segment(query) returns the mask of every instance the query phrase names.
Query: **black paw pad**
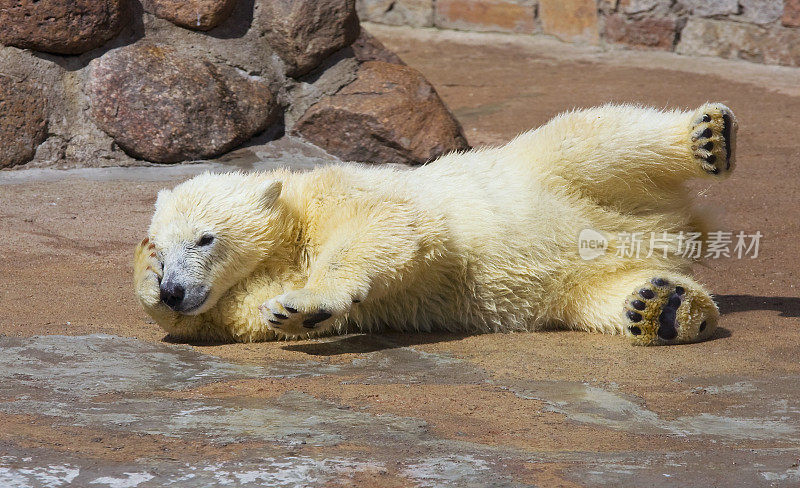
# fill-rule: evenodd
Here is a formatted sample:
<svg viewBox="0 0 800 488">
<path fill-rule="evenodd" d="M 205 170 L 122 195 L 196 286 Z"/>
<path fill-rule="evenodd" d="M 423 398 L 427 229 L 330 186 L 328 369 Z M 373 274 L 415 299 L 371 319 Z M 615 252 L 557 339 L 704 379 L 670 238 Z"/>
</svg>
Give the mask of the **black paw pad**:
<svg viewBox="0 0 800 488">
<path fill-rule="evenodd" d="M 669 298 L 667 303 L 664 307 L 659 317 L 659 327 L 657 331 L 658 337 L 665 340 L 671 340 L 676 338 L 678 334 L 677 327 L 677 311 L 682 302 L 681 296 L 674 292 Z"/>
<path fill-rule="evenodd" d="M 652 299 L 656 296 L 654 291 L 647 288 L 644 288 L 639 291 L 639 295 L 646 299 Z"/>
<path fill-rule="evenodd" d="M 726 146 L 726 157 L 728 168 L 730 168 L 730 161 L 732 150 L 731 144 L 731 140 L 732 122 L 730 114 L 724 112 L 723 117 L 723 130 L 722 137 L 724 138 Z"/>
<path fill-rule="evenodd" d="M 308 316 L 303 322 L 303 327 L 313 329 L 317 324 L 326 320 L 330 318 L 333 315 L 324 311 L 319 311 Z"/>
<path fill-rule="evenodd" d="M 636 336 L 641 335 L 642 331 L 641 330 L 638 326 L 631 326 L 629 329 L 632 335 Z"/>
<path fill-rule="evenodd" d="M 646 304 L 641 300 L 636 299 L 631 302 L 631 305 L 634 309 L 642 311 L 646 308 Z"/>
<path fill-rule="evenodd" d="M 669 285 L 669 281 L 665 279 L 661 278 L 654 278 L 651 282 L 653 285 L 661 287 Z"/>
<path fill-rule="evenodd" d="M 673 308 L 677 309 L 680 305 L 682 301 L 681 297 L 676 293 L 672 295 L 671 295 L 667 303 L 667 306 Z"/>
<path fill-rule="evenodd" d="M 642 315 L 636 312 L 629 310 L 626 313 L 627 317 L 633 322 L 640 322 L 642 319 Z"/>
</svg>

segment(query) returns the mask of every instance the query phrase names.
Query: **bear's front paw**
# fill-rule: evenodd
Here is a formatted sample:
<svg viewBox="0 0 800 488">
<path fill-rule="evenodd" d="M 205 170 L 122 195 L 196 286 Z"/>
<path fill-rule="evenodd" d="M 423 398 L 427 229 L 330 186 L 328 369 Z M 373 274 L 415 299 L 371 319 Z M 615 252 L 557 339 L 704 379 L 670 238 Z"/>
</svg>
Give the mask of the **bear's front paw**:
<svg viewBox="0 0 800 488">
<path fill-rule="evenodd" d="M 163 264 L 158 258 L 155 246 L 147 237 L 136 246 L 134 261 L 134 277 L 136 293 L 142 304 L 148 307 L 156 307 L 160 302 L 160 284 L 163 272 Z"/>
<path fill-rule="evenodd" d="M 290 291 L 267 301 L 259 307 L 265 324 L 276 333 L 287 336 L 304 336 L 323 331 L 329 329 L 333 324 L 337 315 L 335 305 L 325 304 L 325 300 L 317 294 L 305 289 Z"/>
</svg>

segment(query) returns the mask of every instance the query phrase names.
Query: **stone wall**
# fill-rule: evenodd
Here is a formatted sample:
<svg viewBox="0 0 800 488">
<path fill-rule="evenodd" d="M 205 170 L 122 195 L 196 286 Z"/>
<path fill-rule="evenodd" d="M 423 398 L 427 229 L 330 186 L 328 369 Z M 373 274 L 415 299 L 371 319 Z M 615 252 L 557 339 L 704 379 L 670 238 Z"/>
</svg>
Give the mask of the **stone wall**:
<svg viewBox="0 0 800 488">
<path fill-rule="evenodd" d="M 673 51 L 684 54 L 739 58 L 755 62 L 800 67 L 800 0 L 358 0 L 357 7 L 362 19 L 385 24 L 478 31 L 554 35 L 563 41 Z"/>
<path fill-rule="evenodd" d="M 287 134 L 308 140 L 344 160 L 420 164 L 445 152 L 467 148 L 461 129 L 428 81 L 360 28 L 354 0 L 44 0 L 0 0 L 0 169 L 23 165 L 65 167 L 168 163 L 218 157 L 263 133 L 267 139 Z"/>
</svg>

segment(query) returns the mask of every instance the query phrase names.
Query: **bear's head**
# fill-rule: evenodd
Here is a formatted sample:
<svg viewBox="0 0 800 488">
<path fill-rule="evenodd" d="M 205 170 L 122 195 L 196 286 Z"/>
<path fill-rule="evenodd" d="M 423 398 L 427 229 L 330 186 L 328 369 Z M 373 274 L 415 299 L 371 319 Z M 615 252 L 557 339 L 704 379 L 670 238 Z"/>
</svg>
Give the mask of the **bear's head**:
<svg viewBox="0 0 800 488">
<path fill-rule="evenodd" d="M 231 286 L 252 273 L 278 243 L 282 226 L 278 221 L 282 214 L 278 201 L 282 187 L 281 182 L 263 174 L 246 175 L 241 173 L 215 174 L 205 173 L 180 184 L 171 190 L 159 191 L 154 215 L 149 230 L 149 235 L 163 264 L 163 274 L 160 287 L 161 300 L 174 311 L 189 315 L 200 314 L 210 309 Z"/>
</svg>

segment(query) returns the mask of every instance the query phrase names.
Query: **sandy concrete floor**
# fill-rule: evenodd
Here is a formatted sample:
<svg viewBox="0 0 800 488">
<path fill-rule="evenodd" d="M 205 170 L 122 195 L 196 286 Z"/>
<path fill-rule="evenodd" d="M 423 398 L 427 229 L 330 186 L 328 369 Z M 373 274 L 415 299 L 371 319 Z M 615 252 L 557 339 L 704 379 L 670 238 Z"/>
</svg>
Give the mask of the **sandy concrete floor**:
<svg viewBox="0 0 800 488">
<path fill-rule="evenodd" d="M 151 169 L 0 172 L 0 381 L 0 486 L 282 486 L 456 487 L 577 486 L 796 486 L 800 480 L 800 294 L 798 290 L 798 161 L 800 150 L 800 71 L 726 61 L 683 58 L 671 54 L 590 51 L 548 41 L 370 26 L 371 31 L 429 78 L 460 120 L 473 145 L 500 143 L 566 109 L 615 101 L 690 108 L 712 99 L 731 105 L 741 120 L 737 173 L 721 184 L 696 186 L 701 202 L 719 215 L 719 229 L 764 233 L 758 259 L 719 259 L 697 267 L 697 274 L 715 293 L 724 315 L 719 332 L 707 343 L 661 348 L 633 348 L 622 338 L 567 332 L 465 336 L 443 334 L 348 336 L 313 341 L 211 346 L 169 345 L 131 297 L 131 248 L 145 233 L 156 191 L 210 165 Z M 326 157 L 299 145 L 288 144 L 267 150 L 244 149 L 225 163 L 232 167 L 270 167 L 254 160 L 287 161 L 298 168 L 321 162 Z"/>
</svg>

